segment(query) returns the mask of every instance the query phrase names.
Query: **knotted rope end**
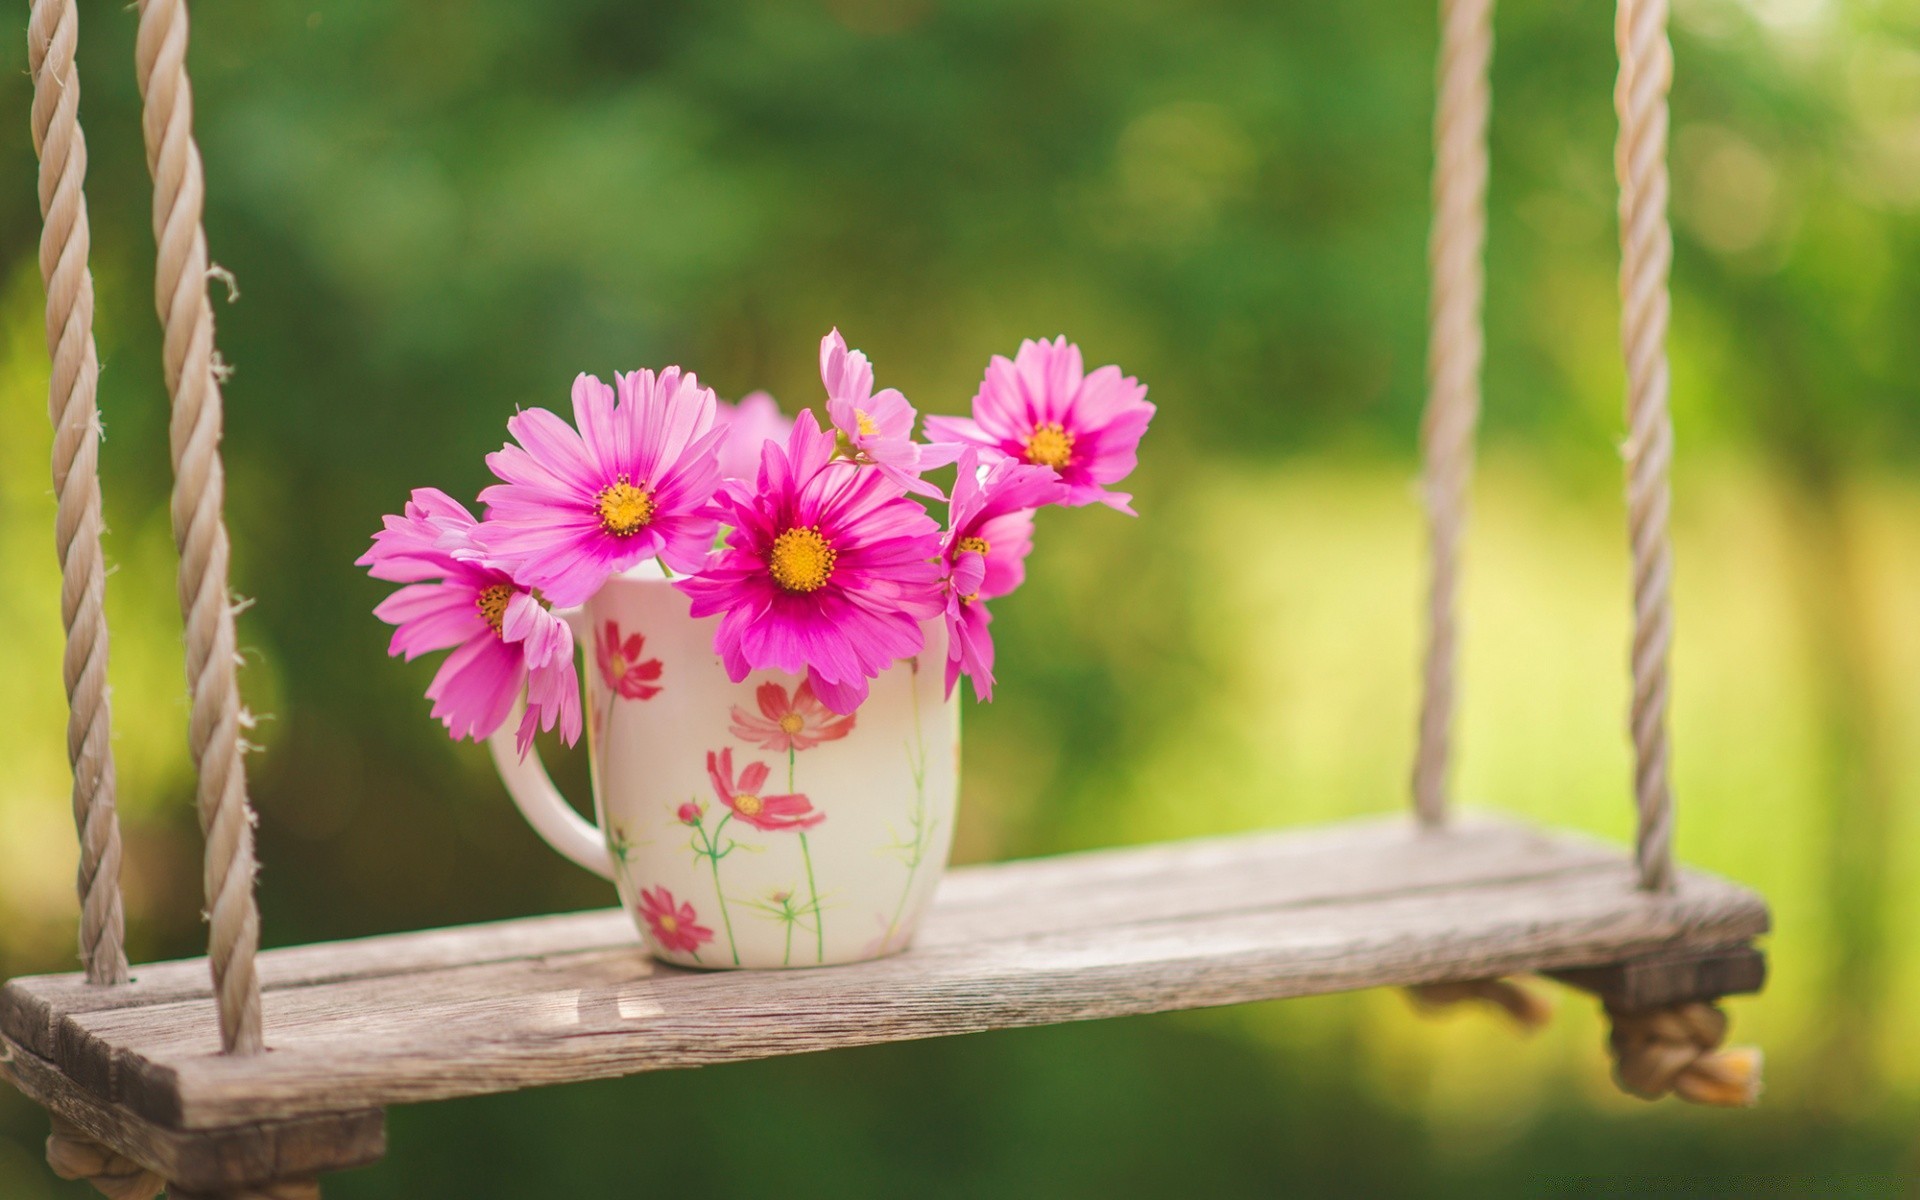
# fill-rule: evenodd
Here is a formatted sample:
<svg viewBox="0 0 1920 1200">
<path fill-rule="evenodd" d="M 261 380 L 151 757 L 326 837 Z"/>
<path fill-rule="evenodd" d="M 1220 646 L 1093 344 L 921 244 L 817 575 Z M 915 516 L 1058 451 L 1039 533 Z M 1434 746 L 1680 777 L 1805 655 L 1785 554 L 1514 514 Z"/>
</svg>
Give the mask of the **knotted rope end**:
<svg viewBox="0 0 1920 1200">
<path fill-rule="evenodd" d="M 1757 1047 L 1746 1046 L 1722 1048 L 1728 1020 L 1717 1006 L 1708 1002 L 1693 1002 L 1640 1012 L 1623 1012 L 1608 1008 L 1613 1027 L 1608 1041 L 1615 1058 L 1615 1078 L 1625 1092 L 1650 1101 L 1672 1094 L 1692 1103 L 1725 1107 L 1750 1107 L 1757 1104 L 1762 1088 L 1763 1055 Z"/>
</svg>

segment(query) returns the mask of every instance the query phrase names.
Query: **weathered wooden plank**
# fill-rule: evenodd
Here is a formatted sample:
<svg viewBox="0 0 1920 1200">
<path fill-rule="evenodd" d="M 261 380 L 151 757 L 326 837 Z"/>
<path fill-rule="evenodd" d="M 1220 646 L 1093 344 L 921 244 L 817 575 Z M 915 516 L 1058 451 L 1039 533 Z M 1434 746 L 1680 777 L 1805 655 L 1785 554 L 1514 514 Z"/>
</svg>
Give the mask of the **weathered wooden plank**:
<svg viewBox="0 0 1920 1200">
<path fill-rule="evenodd" d="M 1618 851 L 1588 839 L 1547 835 L 1518 824 L 1468 816 L 1453 831 L 1424 832 L 1398 817 L 1364 820 L 1320 829 L 1246 835 L 1085 853 L 957 869 L 942 882 L 935 909 L 919 939 L 923 945 L 1052 928 L 1061 920 L 1097 921 L 1101 914 L 1163 904 L 1198 913 L 1225 904 L 1305 902 L 1471 880 L 1529 877 L 1616 860 Z M 617 910 L 600 910 L 274 950 L 258 960 L 263 989 L 270 990 L 586 949 L 635 945 L 631 922 Z M 203 958 L 142 966 L 126 988 L 95 988 L 77 974 L 16 979 L 0 995 L 0 1030 L 47 1056 L 54 1056 L 54 1016 L 210 997 L 210 980 Z"/>
<path fill-rule="evenodd" d="M 1636 892 L 1623 851 L 1590 840 L 1484 819 L 1425 836 L 1403 820 L 1370 821 L 1324 829 L 1193 842 L 964 869 L 948 876 L 913 952 L 881 962 L 818 971 L 690 973 L 650 962 L 618 910 L 270 952 L 260 958 L 271 1055 L 247 1059 L 220 1058 L 203 962 L 146 967 L 131 989 L 89 989 L 70 976 L 13 981 L 0 995 L 0 1028 L 50 1058 L 69 1079 L 159 1125 L 195 1128 L 489 1092 L 572 1080 L 909 1038 L 1370 987 L 1599 965 L 1679 950 L 1692 954 L 1736 946 L 1766 931 L 1766 907 L 1749 891 L 1691 871 L 1668 897 Z"/>
<path fill-rule="evenodd" d="M 1691 878 L 1674 897 L 1636 894 L 1625 864 L 1612 871 L 1289 910 L 1230 913 L 931 950 L 858 967 L 780 973 L 708 974 L 658 968 L 635 951 L 586 952 L 553 960 L 425 973 L 271 994 L 266 1001 L 275 1053 L 257 1059 L 221 1059 L 206 1006 L 84 1015 L 93 1037 L 124 1049 L 125 1102 L 189 1126 L 229 1123 L 241 1115 L 292 1115 L 350 1105 L 408 1102 L 859 1044 L 1380 986 L 1499 975 L 1600 961 L 1682 942 L 1727 945 L 1760 933 L 1765 913 L 1729 885 Z"/>
<path fill-rule="evenodd" d="M 288 1120 L 255 1121 L 233 1127 L 186 1131 L 159 1126 L 122 1107 L 107 1104 L 76 1085 L 49 1062 L 10 1039 L 0 1038 L 0 1075 L 37 1104 L 63 1116 L 98 1141 L 185 1189 L 212 1192 L 356 1168 L 378 1162 L 386 1152 L 385 1114 L 375 1109 Z"/>
<path fill-rule="evenodd" d="M 1622 1012 L 1643 1012 L 1682 1003 L 1759 992 L 1766 982 L 1766 955 L 1752 946 L 1743 945 L 1716 950 L 1660 955 L 1601 966 L 1552 971 L 1553 978 L 1599 996 L 1610 1008 Z"/>
<path fill-rule="evenodd" d="M 618 909 L 541 916 L 448 929 L 412 932 L 273 950 L 257 959 L 263 989 L 316 985 L 335 981 L 542 954 L 557 946 L 614 946 L 636 942 L 632 921 Z M 0 990 L 0 1032 L 44 1055 L 52 1055 L 52 1028 L 59 1015 L 212 997 L 210 975 L 204 957 L 135 967 L 132 982 L 122 987 L 98 987 L 76 974 L 15 979 Z"/>
<path fill-rule="evenodd" d="M 1145 901 L 1172 903 L 1197 912 L 1219 902 L 1283 903 L 1488 878 L 1529 877 L 1617 859 L 1618 850 L 1585 838 L 1546 834 L 1514 822 L 1468 815 L 1449 831 L 1423 832 L 1402 817 L 1373 818 L 1314 829 L 1258 833 L 1089 852 L 955 869 L 943 880 L 920 944 L 1020 929 L 1045 930 L 1061 916 L 1088 921 L 1104 910 L 1124 911 Z M 271 951 L 257 961 L 263 989 L 271 990 L 578 950 L 634 945 L 632 922 L 616 909 L 365 938 Z M 0 1032 L 52 1057 L 55 1015 L 209 998 L 212 990 L 204 958 L 140 966 L 127 987 L 100 988 L 73 974 L 15 979 L 0 994 Z M 1281 890 L 1249 896 L 1246 888 L 1275 884 Z"/>
<path fill-rule="evenodd" d="M 1144 916 L 1159 919 L 1307 904 L 1596 869 L 1618 861 L 1619 851 L 1583 839 L 1547 836 L 1511 822 L 1467 819 L 1452 831 L 1429 833 L 1398 817 L 1286 834 L 1203 840 L 964 869 L 951 876 L 918 940 L 920 950 L 1109 926 Z M 272 953 L 261 958 L 268 993 L 288 988 L 295 979 L 331 984 L 396 975 L 458 961 L 453 954 L 424 945 L 419 934 Z M 71 1007 L 66 1021 L 51 1023 L 41 1050 L 102 1096 L 117 1096 L 115 1080 L 123 1074 L 116 1044 L 73 1016 L 133 1008 L 69 977 L 17 981 L 15 987 L 47 998 L 48 1007 Z M 617 948 L 623 961 L 637 955 L 636 940 L 622 917 L 613 922 L 550 918 L 446 932 L 474 967 L 607 947 Z M 203 996 L 208 977 L 196 959 L 189 972 L 170 972 L 142 1012 L 179 990 Z M 477 975 L 482 994 L 502 987 L 515 973 Z M 276 961 L 283 952 L 300 960 L 293 971 Z M 136 1070 L 129 1085 L 140 1090 L 145 1083 Z M 500 931 L 495 942 L 479 932 Z M 1077 884 L 1082 866 L 1089 880 Z"/>
</svg>

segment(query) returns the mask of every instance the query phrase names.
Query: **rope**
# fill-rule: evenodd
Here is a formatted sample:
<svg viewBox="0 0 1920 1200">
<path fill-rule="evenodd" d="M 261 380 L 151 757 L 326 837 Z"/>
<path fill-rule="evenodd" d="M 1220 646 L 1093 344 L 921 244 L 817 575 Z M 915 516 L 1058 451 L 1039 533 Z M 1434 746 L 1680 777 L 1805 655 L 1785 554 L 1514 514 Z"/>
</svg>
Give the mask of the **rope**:
<svg viewBox="0 0 1920 1200">
<path fill-rule="evenodd" d="M 209 951 L 223 1047 L 227 1053 L 250 1054 L 262 1049 L 260 998 L 254 960 L 258 943 L 253 816 L 246 794 L 233 608 L 228 591 L 229 540 L 222 516 L 224 473 L 219 453 L 222 407 L 207 281 L 209 269 L 202 219 L 204 184 L 200 156 L 192 134 L 192 94 L 187 72 L 188 18 L 184 0 L 141 0 L 136 53 L 148 163 L 155 185 L 153 220 L 157 244 L 156 301 L 164 326 L 163 354 L 166 382 L 173 404 L 169 435 L 175 476 L 171 518 L 180 555 L 179 592 L 185 622 L 187 671 L 191 690 L 190 747 L 198 772 L 197 806 L 205 840 L 204 885 L 210 925 Z"/>
<path fill-rule="evenodd" d="M 165 1188 L 164 1180 L 138 1164 L 102 1146 L 81 1129 L 56 1113 L 51 1115 L 51 1131 L 46 1144 L 46 1157 L 51 1168 L 60 1178 L 72 1181 L 84 1180 L 112 1200 L 151 1200 Z"/>
<path fill-rule="evenodd" d="M 1720 1048 L 1729 1026 L 1724 1013 L 1711 1003 L 1695 1002 L 1639 1013 L 1626 1013 L 1607 1008 L 1613 1025 L 1608 1043 L 1615 1057 L 1615 1078 L 1623 1089 L 1648 1101 L 1673 1093 L 1693 1103 L 1730 1107 L 1747 1107 L 1756 1104 L 1761 1088 L 1762 1054 L 1756 1047 Z"/>
<path fill-rule="evenodd" d="M 54 429 L 52 470 L 57 498 L 55 539 L 62 570 L 61 608 L 66 637 L 63 673 L 69 703 L 68 752 L 73 774 L 72 804 L 79 841 L 80 950 L 88 981 L 95 984 L 122 984 L 128 979 L 119 873 L 122 850 L 115 802 L 116 779 L 110 734 L 101 503 L 98 475 L 99 422 L 96 401 L 99 366 L 92 328 L 94 298 L 89 266 L 90 230 L 84 194 L 87 152 L 78 117 L 80 91 L 76 68 L 77 16 L 72 0 L 34 0 L 29 21 L 29 61 L 33 79 L 32 136 L 40 160 L 39 197 L 43 223 L 39 260 L 47 297 L 46 328 L 51 367 L 49 410 Z"/>
<path fill-rule="evenodd" d="M 1670 309 L 1668 279 L 1673 247 L 1667 214 L 1668 180 L 1666 160 L 1672 56 L 1667 34 L 1668 0 L 1619 0 L 1616 28 L 1620 65 L 1615 97 L 1620 127 L 1616 149 L 1621 249 L 1622 342 L 1626 367 L 1626 489 L 1633 578 L 1632 697 L 1630 724 L 1635 755 L 1636 853 L 1641 888 L 1660 892 L 1673 888 L 1672 819 L 1667 718 L 1669 688 L 1668 659 L 1673 630 L 1670 590 L 1673 557 L 1668 532 L 1673 432 L 1668 410 L 1669 374 L 1665 345 Z"/>
<path fill-rule="evenodd" d="M 1509 979 L 1491 978 L 1478 980 L 1448 982 L 1411 986 L 1406 990 L 1418 1009 L 1430 1015 L 1468 1003 L 1481 1003 L 1497 1008 L 1506 1014 L 1522 1032 L 1532 1034 L 1550 1023 L 1554 1007 L 1545 997 Z"/>
<path fill-rule="evenodd" d="M 1490 98 L 1488 76 L 1493 43 L 1492 0 L 1440 0 L 1441 41 L 1435 126 L 1434 212 L 1429 251 L 1431 282 L 1427 401 L 1422 426 L 1422 488 L 1428 515 L 1432 563 L 1418 745 L 1412 780 L 1416 812 L 1424 827 L 1442 823 L 1447 807 L 1456 683 L 1456 603 L 1460 553 L 1468 512 L 1484 346 L 1482 318 Z"/>
</svg>

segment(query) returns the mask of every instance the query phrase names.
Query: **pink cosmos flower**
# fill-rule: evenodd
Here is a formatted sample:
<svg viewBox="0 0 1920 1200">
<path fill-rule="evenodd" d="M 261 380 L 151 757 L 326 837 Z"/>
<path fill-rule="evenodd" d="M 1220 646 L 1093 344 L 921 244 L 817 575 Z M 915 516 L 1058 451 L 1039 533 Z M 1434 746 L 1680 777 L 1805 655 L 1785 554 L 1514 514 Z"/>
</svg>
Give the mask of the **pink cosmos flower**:
<svg viewBox="0 0 1920 1200">
<path fill-rule="evenodd" d="M 717 422 L 727 430 L 720 448 L 720 473 L 723 478 L 751 480 L 757 475 L 762 446 L 768 441 L 785 444 L 794 422 L 782 413 L 774 397 L 763 391 L 756 391 L 742 398 L 737 405 L 719 402 L 717 406 Z"/>
<path fill-rule="evenodd" d="M 714 931 L 698 923 L 696 909 L 689 903 L 677 903 L 669 889 L 662 887 L 641 890 L 639 909 L 654 939 L 663 950 L 696 955 L 700 946 L 714 940 Z"/>
<path fill-rule="evenodd" d="M 862 351 L 850 350 L 836 328 L 822 340 L 820 350 L 820 376 L 828 394 L 827 413 L 839 436 L 841 450 L 855 463 L 876 466 L 904 490 L 936 499 L 944 499 L 938 488 L 920 478 L 921 472 L 954 462 L 959 447 L 948 444 L 924 446 L 912 440 L 917 413 L 901 392 L 891 388 L 873 393 L 873 369 Z"/>
<path fill-rule="evenodd" d="M 976 698 L 984 703 L 992 698 L 994 654 L 987 601 L 1015 590 L 1024 580 L 1024 560 L 1032 550 L 1033 509 L 1064 500 L 1069 488 L 1048 468 L 998 456 L 984 472 L 980 468 L 978 450 L 969 446 L 961 456 L 950 508 L 949 529 L 942 552 L 948 575 L 945 616 L 949 635 L 945 685 L 950 696 L 962 673 L 972 680 Z"/>
<path fill-rule="evenodd" d="M 672 366 L 657 374 L 647 369 L 618 376 L 618 394 L 592 375 L 581 374 L 572 387 L 576 429 L 545 408 L 524 410 L 509 420 L 508 429 L 517 441 L 488 456 L 488 465 L 501 481 L 480 494 L 489 509 L 484 546 L 489 554 L 557 606 L 584 603 L 609 576 L 657 555 L 673 570 L 696 570 L 710 549 L 717 526 L 705 511 L 720 477 L 716 451 L 725 432 L 715 427 L 715 396 L 691 374 Z"/>
<path fill-rule="evenodd" d="M 803 678 L 791 695 L 779 684 L 771 681 L 761 684 L 755 693 L 760 715 L 752 715 L 739 706 L 733 706 L 730 730 L 737 737 L 771 751 L 786 753 L 807 750 L 824 742 L 842 739 L 853 730 L 856 719 L 854 715 L 836 715 L 816 697 L 808 681 Z"/>
<path fill-rule="evenodd" d="M 852 713 L 867 696 L 868 681 L 899 659 L 917 655 L 924 643 L 921 622 L 942 612 L 939 529 L 932 519 L 885 474 L 832 460 L 834 443 L 809 412 L 802 412 L 786 445 L 765 445 L 756 487 L 729 480 L 716 496 L 716 511 L 733 527 L 726 544 L 697 573 L 676 583 L 690 598 L 694 618 L 724 614 L 715 634 L 715 648 L 735 683 L 757 668 L 807 675 L 813 693 L 836 713 Z"/>
<path fill-rule="evenodd" d="M 676 818 L 680 823 L 690 826 L 698 826 L 704 818 L 706 811 L 705 806 L 696 801 L 690 801 L 679 806 L 676 812 Z"/>
<path fill-rule="evenodd" d="M 707 769 L 717 796 L 738 818 L 757 829 L 770 832 L 810 829 L 824 821 L 825 814 L 814 809 L 809 799 L 801 794 L 761 795 L 770 773 L 768 764 L 756 762 L 745 767 L 735 780 L 731 748 L 707 754 Z"/>
<path fill-rule="evenodd" d="M 660 693 L 663 689 L 659 684 L 663 668 L 659 658 L 641 660 L 645 639 L 638 631 L 622 639 L 618 623 L 608 619 L 603 625 L 596 640 L 596 662 L 604 682 L 611 692 L 627 699 L 647 700 Z"/>
<path fill-rule="evenodd" d="M 1124 480 L 1137 465 L 1137 447 L 1156 409 L 1144 399 L 1147 388 L 1115 366 L 1104 366 L 1086 375 L 1080 349 L 1061 337 L 1051 342 L 1023 340 L 1014 361 L 994 355 L 973 403 L 973 418 L 929 417 L 925 423 L 929 438 L 976 445 L 1022 461 L 1051 468 L 1069 489 L 1064 504 L 1078 506 L 1099 502 L 1132 516 L 1131 495 L 1107 490 L 1107 485 Z"/>
<path fill-rule="evenodd" d="M 407 584 L 374 609 L 376 617 L 396 626 L 388 653 L 409 659 L 438 650 L 453 649 L 426 690 L 434 717 L 442 721 L 453 738 L 490 736 L 505 720 L 524 686 L 529 701 L 517 731 L 517 747 L 524 756 L 537 728 L 559 728 L 568 744 L 578 740 L 582 720 L 570 629 L 522 586 L 482 555 L 475 538 L 480 525 L 464 507 L 440 490 L 414 490 L 402 516 L 387 516 L 369 551 L 357 561 L 376 579 Z"/>
</svg>

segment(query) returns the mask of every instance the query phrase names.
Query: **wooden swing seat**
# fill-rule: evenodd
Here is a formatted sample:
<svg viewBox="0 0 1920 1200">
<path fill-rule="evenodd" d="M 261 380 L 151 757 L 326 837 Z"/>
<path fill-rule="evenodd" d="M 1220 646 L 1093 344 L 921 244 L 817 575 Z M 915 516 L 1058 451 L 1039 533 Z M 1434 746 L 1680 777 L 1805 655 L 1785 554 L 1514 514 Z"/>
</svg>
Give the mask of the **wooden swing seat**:
<svg viewBox="0 0 1920 1200">
<path fill-rule="evenodd" d="M 1749 943 L 1769 928 L 1768 910 L 1757 893 L 1712 875 L 1684 868 L 1671 894 L 1643 892 L 1624 851 L 1587 837 L 1474 815 L 1431 833 L 1400 817 L 970 867 L 950 872 L 910 952 L 857 966 L 777 972 L 699 972 L 668 967 L 647 957 L 625 912 L 612 909 L 283 949 L 259 956 L 269 1053 L 222 1057 L 205 959 L 143 966 L 125 988 L 90 987 L 79 974 L 14 979 L 0 991 L 0 1025 L 10 1073 L 27 1094 L 185 1187 L 205 1189 L 333 1171 L 376 1161 L 384 1151 L 384 1106 L 890 1041 L 1353 990 L 1548 972 L 1631 1008 L 1758 990 L 1764 965 Z"/>
</svg>

